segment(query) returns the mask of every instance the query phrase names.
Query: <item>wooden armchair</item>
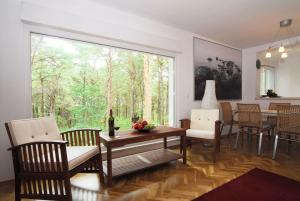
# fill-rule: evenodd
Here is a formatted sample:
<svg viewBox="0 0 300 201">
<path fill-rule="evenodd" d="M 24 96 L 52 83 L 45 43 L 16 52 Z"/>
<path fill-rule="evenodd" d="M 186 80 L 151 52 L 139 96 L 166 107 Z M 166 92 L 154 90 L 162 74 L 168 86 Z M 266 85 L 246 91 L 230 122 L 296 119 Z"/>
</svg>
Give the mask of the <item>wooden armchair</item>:
<svg viewBox="0 0 300 201">
<path fill-rule="evenodd" d="M 41 117 L 41 118 L 18 120 L 13 120 L 5 124 L 6 129 L 12 146 L 9 150 L 12 152 L 15 176 L 15 200 L 18 201 L 23 198 L 32 199 L 61 200 L 72 201 L 70 178 L 78 172 L 95 172 L 99 173 L 100 181 L 104 182 L 99 132 L 101 130 L 87 129 L 75 130 L 64 132 L 60 134 L 54 117 Z"/>
<path fill-rule="evenodd" d="M 181 128 L 185 128 L 186 129 L 187 139 L 191 144 L 192 142 L 193 141 L 204 142 L 213 144 L 214 148 L 213 155 L 213 162 L 216 162 L 216 156 L 220 151 L 220 140 L 221 136 L 220 129 L 221 121 L 219 121 L 219 110 L 217 109 L 193 109 L 191 113 L 191 119 L 184 119 L 180 120 L 181 122 Z"/>
</svg>

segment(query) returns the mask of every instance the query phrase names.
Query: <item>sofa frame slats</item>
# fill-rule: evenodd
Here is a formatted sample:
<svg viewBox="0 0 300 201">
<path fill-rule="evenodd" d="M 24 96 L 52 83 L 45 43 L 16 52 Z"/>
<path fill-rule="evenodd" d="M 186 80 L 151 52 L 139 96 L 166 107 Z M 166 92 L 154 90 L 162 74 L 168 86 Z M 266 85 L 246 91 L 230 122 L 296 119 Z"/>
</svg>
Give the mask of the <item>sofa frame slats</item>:
<svg viewBox="0 0 300 201">
<path fill-rule="evenodd" d="M 18 201 L 24 198 L 30 199 L 59 200 L 66 200 L 71 201 L 72 199 L 70 177 L 80 172 L 95 172 L 99 173 L 101 182 L 104 183 L 100 141 L 99 135 L 101 130 L 95 129 L 80 129 L 78 130 L 72 130 L 61 133 L 62 141 L 35 141 L 15 146 L 12 143 L 12 147 L 8 150 L 12 151 L 12 155 L 13 159 L 15 176 L 15 200 Z M 96 155 L 90 158 L 85 162 L 70 170 L 69 169 L 67 154 L 67 146 L 91 146 L 91 145 L 99 147 L 99 154 Z M 4 123 L 10 139 L 12 139 L 8 123 Z"/>
</svg>

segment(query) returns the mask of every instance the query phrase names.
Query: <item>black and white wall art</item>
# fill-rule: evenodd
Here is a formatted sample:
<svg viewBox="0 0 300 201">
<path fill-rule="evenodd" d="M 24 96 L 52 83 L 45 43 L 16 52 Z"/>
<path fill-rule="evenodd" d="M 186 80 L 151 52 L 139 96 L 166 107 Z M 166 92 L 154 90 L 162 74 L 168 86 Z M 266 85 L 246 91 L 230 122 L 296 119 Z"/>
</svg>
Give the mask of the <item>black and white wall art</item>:
<svg viewBox="0 0 300 201">
<path fill-rule="evenodd" d="M 215 43 L 204 40 L 198 38 L 194 38 L 194 92 L 195 100 L 202 100 L 204 93 L 206 80 L 215 80 L 216 84 L 216 95 L 218 100 L 238 100 L 242 98 L 242 51 L 228 47 Z"/>
</svg>

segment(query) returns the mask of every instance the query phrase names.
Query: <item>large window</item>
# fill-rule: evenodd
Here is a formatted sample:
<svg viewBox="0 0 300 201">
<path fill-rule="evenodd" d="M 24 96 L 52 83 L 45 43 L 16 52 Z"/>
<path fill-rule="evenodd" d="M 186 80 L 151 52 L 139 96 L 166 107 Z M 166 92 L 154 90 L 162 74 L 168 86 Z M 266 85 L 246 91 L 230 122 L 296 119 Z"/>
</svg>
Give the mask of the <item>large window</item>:
<svg viewBox="0 0 300 201">
<path fill-rule="evenodd" d="M 136 116 L 150 121 L 155 124 L 166 125 L 169 123 L 170 105 L 171 99 L 170 95 L 171 71 L 173 67 L 174 59 L 169 57 L 124 49 L 85 42 L 31 33 L 31 58 L 32 80 L 32 106 L 33 116 L 36 117 L 47 115 L 51 113 L 55 114 L 59 128 L 63 130 L 72 128 L 95 127 L 106 129 L 107 113 L 112 107 L 116 124 L 123 129 L 131 127 L 131 119 Z"/>
</svg>

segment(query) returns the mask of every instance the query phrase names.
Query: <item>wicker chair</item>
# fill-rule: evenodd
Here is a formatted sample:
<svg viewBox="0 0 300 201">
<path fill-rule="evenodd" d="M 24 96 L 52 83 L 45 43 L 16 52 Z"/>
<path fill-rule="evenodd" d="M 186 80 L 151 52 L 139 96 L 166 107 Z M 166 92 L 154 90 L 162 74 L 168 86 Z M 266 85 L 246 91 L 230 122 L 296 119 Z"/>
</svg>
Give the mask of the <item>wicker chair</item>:
<svg viewBox="0 0 300 201">
<path fill-rule="evenodd" d="M 273 129 L 271 125 L 267 122 L 263 122 L 262 117 L 261 110 L 259 104 L 239 104 L 238 102 L 237 106 L 238 110 L 238 126 L 239 128 L 237 133 L 235 145 L 235 149 L 237 149 L 238 143 L 239 135 L 242 134 L 242 138 L 245 133 L 249 134 L 249 130 L 251 130 L 251 134 L 254 134 L 259 135 L 258 150 L 258 155 L 262 154 L 261 153 L 262 141 L 263 133 L 268 132 L 272 129 Z"/>
<path fill-rule="evenodd" d="M 268 109 L 271 110 L 277 110 L 277 106 L 289 106 L 292 104 L 288 103 L 281 103 L 271 102 L 269 105 Z M 277 123 L 277 117 L 275 116 L 268 116 L 267 121 L 268 119 L 268 121 L 272 126 L 276 127 Z"/>
<path fill-rule="evenodd" d="M 228 125 L 230 126 L 228 134 L 229 139 L 232 133 L 232 131 L 233 125 L 237 125 L 239 123 L 233 119 L 233 113 L 232 108 L 230 102 L 221 102 L 220 104 L 222 109 L 223 117 L 223 119 L 221 129 L 221 134 L 223 130 L 224 125 L 225 126 L 229 126 Z"/>
<path fill-rule="evenodd" d="M 213 162 L 216 162 L 216 156 L 220 151 L 220 126 L 221 122 L 219 120 L 219 110 L 217 109 L 193 109 L 191 113 L 191 119 L 184 119 L 180 120 L 181 122 L 181 128 L 185 128 L 186 129 L 187 139 L 191 144 L 193 140 L 194 141 L 200 142 L 209 143 L 213 144 L 214 148 L 213 153 Z"/>
<path fill-rule="evenodd" d="M 277 106 L 277 123 L 275 139 L 274 143 L 273 154 L 272 158 L 275 159 L 278 142 L 279 138 L 281 140 L 285 140 L 289 142 L 300 142 L 300 105 L 294 105 L 290 106 L 286 105 L 280 105 L 282 106 Z"/>
<path fill-rule="evenodd" d="M 13 151 L 12 152 L 15 176 L 15 200 L 18 201 L 24 198 L 30 199 L 63 200 L 72 201 L 70 178 L 78 172 L 94 172 L 99 173 L 100 181 L 104 182 L 99 132 L 100 130 L 87 129 L 68 131 L 60 134 L 53 116 L 50 117 L 44 117 L 33 119 L 17 120 L 13 120 L 5 124 L 6 129 L 12 146 L 9 150 Z"/>
</svg>

